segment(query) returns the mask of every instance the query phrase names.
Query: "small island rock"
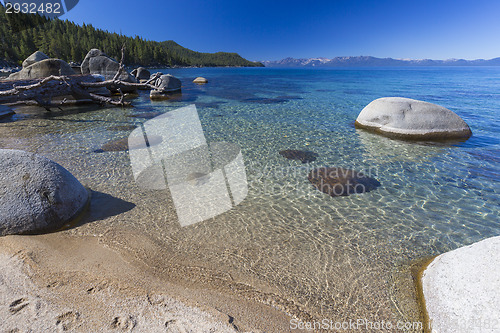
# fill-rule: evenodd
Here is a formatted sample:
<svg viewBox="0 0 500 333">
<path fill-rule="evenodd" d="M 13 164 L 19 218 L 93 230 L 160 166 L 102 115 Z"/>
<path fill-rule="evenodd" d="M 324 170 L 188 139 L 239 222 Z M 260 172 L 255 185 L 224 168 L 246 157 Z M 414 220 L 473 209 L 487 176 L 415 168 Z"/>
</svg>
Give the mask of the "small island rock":
<svg viewBox="0 0 500 333">
<path fill-rule="evenodd" d="M 443 140 L 466 139 L 473 135 L 468 125 L 455 113 L 443 107 L 431 103 L 407 98 L 395 97 L 386 97 L 377 99 L 368 104 L 360 113 L 357 118 L 355 123 L 355 127 L 371 130 L 386 136 L 403 139 L 418 140 Z"/>
<path fill-rule="evenodd" d="M 22 66 L 24 68 L 25 68 L 37 62 L 42 60 L 49 59 L 50 57 L 46 55 L 46 54 L 40 51 L 36 51 L 23 61 Z"/>
<path fill-rule="evenodd" d="M 208 83 L 208 80 L 206 78 L 202 77 L 198 77 L 194 79 L 193 82 L 197 84 L 204 84 Z"/>
<path fill-rule="evenodd" d="M 89 198 L 89 193 L 74 176 L 60 165 L 44 157 L 31 153 L 18 150 L 0 149 L 0 182 L 3 186 L 0 190 L 0 235 L 31 233 L 52 230 L 59 228 L 80 213 L 87 203 Z"/>
<path fill-rule="evenodd" d="M 72 75 L 76 74 L 69 64 L 64 61 L 60 59 L 55 59 L 51 58 L 49 59 L 45 59 L 34 63 L 24 68 L 20 71 L 12 74 L 8 77 L 8 80 L 24 80 L 44 78 L 52 75 L 57 76 Z"/>
</svg>

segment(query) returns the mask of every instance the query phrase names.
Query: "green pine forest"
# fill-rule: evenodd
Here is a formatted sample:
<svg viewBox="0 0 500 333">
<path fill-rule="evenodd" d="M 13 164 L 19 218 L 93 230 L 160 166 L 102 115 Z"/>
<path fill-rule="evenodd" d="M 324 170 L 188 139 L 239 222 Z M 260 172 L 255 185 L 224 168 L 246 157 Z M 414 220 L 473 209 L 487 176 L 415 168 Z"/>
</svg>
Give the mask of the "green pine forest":
<svg viewBox="0 0 500 333">
<path fill-rule="evenodd" d="M 162 42 L 149 41 L 137 36 L 131 37 L 94 28 L 92 25 L 84 24 L 80 26 L 67 20 L 49 19 L 39 15 L 29 14 L 6 14 L 4 8 L 0 3 L 0 59 L 12 63 L 21 64 L 23 60 L 35 51 L 39 50 L 54 58 L 58 58 L 68 62 L 73 61 L 80 63 L 90 49 L 97 48 L 116 59 L 121 59 L 121 47 L 125 44 L 125 65 L 130 66 L 164 67 L 185 66 L 201 66 L 206 67 L 229 66 L 245 66 L 250 67 L 263 66 L 262 64 L 246 60 L 236 53 L 219 52 L 215 53 L 200 53 L 183 47 L 171 40 Z"/>
</svg>

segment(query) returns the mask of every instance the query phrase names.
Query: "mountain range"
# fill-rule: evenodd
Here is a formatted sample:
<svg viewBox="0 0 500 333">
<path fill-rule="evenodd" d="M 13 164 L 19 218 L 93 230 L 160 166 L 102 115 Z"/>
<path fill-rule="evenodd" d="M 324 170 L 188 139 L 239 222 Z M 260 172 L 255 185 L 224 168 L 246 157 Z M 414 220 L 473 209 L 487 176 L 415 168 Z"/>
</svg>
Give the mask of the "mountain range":
<svg viewBox="0 0 500 333">
<path fill-rule="evenodd" d="M 304 59 L 287 58 L 276 61 L 260 61 L 267 67 L 390 67 L 413 66 L 500 66 L 500 57 L 487 60 L 483 59 L 472 60 L 458 59 L 437 60 L 427 59 L 421 59 L 417 60 L 409 59 L 378 58 L 370 56 L 347 56 L 345 57 L 336 57 L 331 59 L 325 58 L 312 58 Z"/>
</svg>

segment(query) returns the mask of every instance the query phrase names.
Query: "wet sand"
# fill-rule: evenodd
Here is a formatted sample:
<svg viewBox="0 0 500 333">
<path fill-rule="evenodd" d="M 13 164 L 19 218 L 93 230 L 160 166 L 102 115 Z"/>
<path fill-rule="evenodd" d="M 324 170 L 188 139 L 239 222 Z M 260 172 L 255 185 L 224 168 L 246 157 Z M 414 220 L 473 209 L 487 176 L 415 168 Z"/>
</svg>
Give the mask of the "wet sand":
<svg viewBox="0 0 500 333">
<path fill-rule="evenodd" d="M 0 238 L 0 328 L 4 331 L 14 332 L 35 331 L 63 331 L 86 332 L 92 331 L 175 332 L 284 332 L 288 330 L 290 317 L 272 307 L 208 289 L 197 288 L 193 285 L 188 287 L 157 277 L 134 259 L 125 257 L 105 245 L 101 236 L 74 237 L 63 231 L 54 234 L 31 236 L 8 236 Z"/>
</svg>

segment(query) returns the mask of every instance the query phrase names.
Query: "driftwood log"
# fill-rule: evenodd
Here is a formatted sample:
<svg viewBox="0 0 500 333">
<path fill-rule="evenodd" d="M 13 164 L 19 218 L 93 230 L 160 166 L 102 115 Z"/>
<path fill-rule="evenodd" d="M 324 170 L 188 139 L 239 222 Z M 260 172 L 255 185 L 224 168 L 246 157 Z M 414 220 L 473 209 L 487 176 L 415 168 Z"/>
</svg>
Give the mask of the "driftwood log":
<svg viewBox="0 0 500 333">
<path fill-rule="evenodd" d="M 122 106 L 130 106 L 130 102 L 124 101 L 123 96 L 118 100 L 91 92 L 97 88 L 120 89 L 120 87 L 131 87 L 139 89 L 147 89 L 162 90 L 152 84 L 162 73 L 158 73 L 145 83 L 133 83 L 116 80 L 99 81 L 99 79 L 91 75 L 57 76 L 51 76 L 41 79 L 9 81 L 0 81 L 0 104 L 15 105 L 23 104 L 32 105 L 39 105 L 44 107 L 59 106 L 63 104 L 93 102 Z M 62 96 L 73 96 L 74 100 L 71 102 L 67 101 L 53 102 L 52 98 Z"/>
</svg>

